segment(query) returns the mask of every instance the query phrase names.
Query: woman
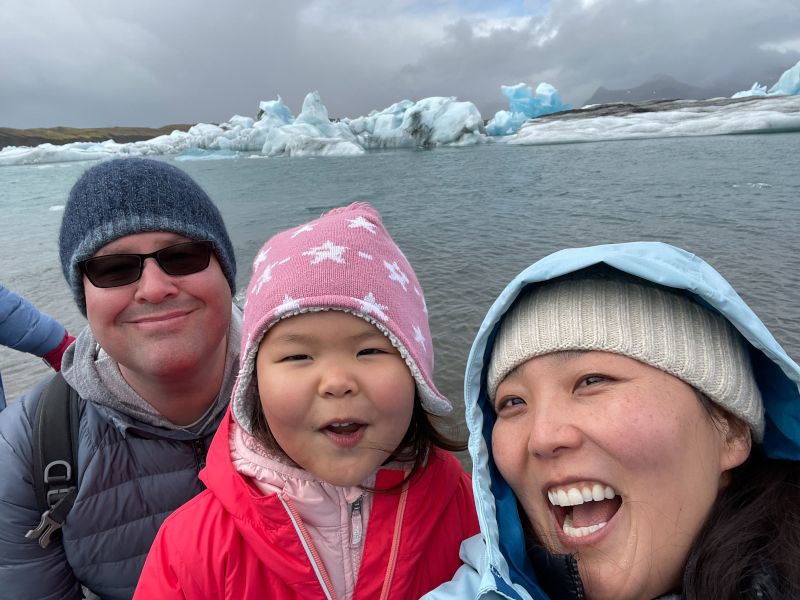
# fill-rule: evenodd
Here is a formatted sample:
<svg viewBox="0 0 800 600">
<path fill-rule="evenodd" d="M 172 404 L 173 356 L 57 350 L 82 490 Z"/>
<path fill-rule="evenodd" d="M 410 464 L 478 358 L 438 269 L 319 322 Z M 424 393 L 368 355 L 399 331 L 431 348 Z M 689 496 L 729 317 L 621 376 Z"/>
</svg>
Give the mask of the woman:
<svg viewBox="0 0 800 600">
<path fill-rule="evenodd" d="M 696 256 L 662 243 L 640 242 L 565 250 L 546 257 L 519 274 L 500 295 L 485 318 L 471 350 L 466 373 L 465 396 L 476 501 L 482 533 L 461 545 L 465 563 L 452 581 L 432 593 L 430 597 L 585 598 L 589 599 L 732 598 L 790 599 L 800 597 L 800 371 L 752 311 L 716 271 Z"/>
</svg>

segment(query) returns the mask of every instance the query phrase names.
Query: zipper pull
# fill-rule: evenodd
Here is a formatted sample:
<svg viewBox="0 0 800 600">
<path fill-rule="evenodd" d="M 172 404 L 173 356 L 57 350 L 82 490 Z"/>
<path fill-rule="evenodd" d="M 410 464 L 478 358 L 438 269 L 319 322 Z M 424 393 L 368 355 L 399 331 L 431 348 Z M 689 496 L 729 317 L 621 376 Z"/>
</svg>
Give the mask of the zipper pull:
<svg viewBox="0 0 800 600">
<path fill-rule="evenodd" d="M 203 469 L 206 465 L 206 455 L 207 453 L 203 439 L 196 439 L 192 441 L 193 452 L 195 456 L 197 467 L 198 472 Z"/>
<path fill-rule="evenodd" d="M 360 546 L 362 541 L 363 527 L 362 516 L 362 512 L 363 494 L 351 504 L 351 536 L 350 543 L 351 547 L 355 548 Z"/>
</svg>

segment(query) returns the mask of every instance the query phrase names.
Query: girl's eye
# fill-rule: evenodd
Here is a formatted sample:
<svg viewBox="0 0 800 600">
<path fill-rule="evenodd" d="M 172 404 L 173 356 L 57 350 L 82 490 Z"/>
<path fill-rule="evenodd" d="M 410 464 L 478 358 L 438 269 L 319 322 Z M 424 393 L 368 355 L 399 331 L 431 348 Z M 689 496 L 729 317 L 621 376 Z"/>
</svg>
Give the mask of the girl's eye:
<svg viewBox="0 0 800 600">
<path fill-rule="evenodd" d="M 358 354 L 360 356 L 369 355 L 384 354 L 388 353 L 384 350 L 379 348 L 367 348 L 359 351 Z"/>
<path fill-rule="evenodd" d="M 310 355 L 300 354 L 295 354 L 293 355 L 289 355 L 282 358 L 279 362 L 289 362 L 306 360 L 310 359 Z"/>
</svg>

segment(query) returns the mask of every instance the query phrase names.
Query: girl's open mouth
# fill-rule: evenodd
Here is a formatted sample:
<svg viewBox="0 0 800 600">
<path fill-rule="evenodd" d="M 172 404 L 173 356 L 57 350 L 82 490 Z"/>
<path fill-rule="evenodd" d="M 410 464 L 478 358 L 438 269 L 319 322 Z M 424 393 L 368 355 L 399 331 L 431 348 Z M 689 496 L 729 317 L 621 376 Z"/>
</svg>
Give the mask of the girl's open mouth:
<svg viewBox="0 0 800 600">
<path fill-rule="evenodd" d="M 321 430 L 335 444 L 343 448 L 351 448 L 357 445 L 362 438 L 366 428 L 365 424 L 352 421 L 344 421 L 331 423 Z"/>
<path fill-rule="evenodd" d="M 590 535 L 605 527 L 618 511 L 622 504 L 622 500 L 612 487 L 598 482 L 588 482 L 582 484 L 550 488 L 547 492 L 549 503 L 563 536 L 570 540 L 577 540 Z"/>
</svg>

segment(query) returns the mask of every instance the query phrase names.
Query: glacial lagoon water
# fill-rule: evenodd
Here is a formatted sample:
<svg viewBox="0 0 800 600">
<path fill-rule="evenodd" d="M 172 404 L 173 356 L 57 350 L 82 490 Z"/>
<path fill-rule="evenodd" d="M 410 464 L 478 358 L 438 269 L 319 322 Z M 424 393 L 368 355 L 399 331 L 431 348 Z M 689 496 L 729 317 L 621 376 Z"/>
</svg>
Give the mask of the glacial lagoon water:
<svg viewBox="0 0 800 600">
<path fill-rule="evenodd" d="M 678 138 L 538 146 L 483 145 L 474 147 L 384 151 L 348 158 L 267 158 L 243 155 L 229 160 L 184 161 L 176 163 L 199 181 L 220 207 L 232 236 L 239 264 L 238 283 L 240 294 L 247 284 L 252 259 L 260 245 L 274 233 L 320 215 L 324 210 L 355 201 L 369 201 L 381 211 L 386 225 L 411 261 L 425 290 L 434 335 L 437 385 L 459 407 L 462 403 L 462 372 L 471 341 L 489 304 L 511 277 L 536 259 L 564 247 L 637 240 L 662 240 L 699 254 L 719 269 L 756 311 L 795 360 L 800 359 L 800 180 L 797 176 L 800 133 Z M 70 186 L 90 162 L 0 167 L 0 281 L 64 322 L 75 334 L 86 324 L 73 303 L 61 273 L 56 245 L 62 209 Z M 1 348 L 0 365 L 7 396 L 11 401 L 48 371 L 38 358 Z"/>
</svg>

